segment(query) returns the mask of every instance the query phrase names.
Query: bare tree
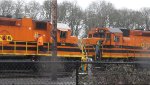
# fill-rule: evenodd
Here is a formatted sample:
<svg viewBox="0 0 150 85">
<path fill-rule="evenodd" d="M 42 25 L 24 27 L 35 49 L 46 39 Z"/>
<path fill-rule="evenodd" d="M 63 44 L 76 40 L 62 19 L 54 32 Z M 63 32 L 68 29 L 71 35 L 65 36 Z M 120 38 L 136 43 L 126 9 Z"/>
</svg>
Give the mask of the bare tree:
<svg viewBox="0 0 150 85">
<path fill-rule="evenodd" d="M 114 4 L 112 4 L 108 2 L 102 1 L 98 1 L 91 3 L 87 9 L 85 11 L 85 15 L 86 17 L 84 19 L 84 23 L 86 24 L 87 30 L 86 28 L 87 32 L 88 32 L 89 29 L 95 27 L 106 27 L 108 25 L 109 27 L 113 25 L 114 21 L 114 14 L 116 10 L 115 9 L 113 5 Z"/>
<path fill-rule="evenodd" d="M 39 19 L 37 18 L 41 15 L 39 15 L 41 11 L 40 8 L 41 10 L 41 6 L 38 2 L 34 1 L 33 1 L 29 2 L 29 3 L 25 5 L 25 15 L 27 15 L 33 18 L 34 19 Z"/>
<path fill-rule="evenodd" d="M 24 14 L 24 7 L 25 5 L 23 0 L 17 0 L 17 2 L 15 4 L 15 10 L 14 8 L 15 11 L 14 16 L 17 18 L 22 18 L 22 17 Z"/>
<path fill-rule="evenodd" d="M 83 22 L 83 15 L 84 17 L 83 12 L 81 8 L 81 7 L 78 6 L 77 2 L 73 2 L 73 3 L 66 1 L 65 1 L 60 4 L 59 5 L 59 16 L 58 20 L 68 24 L 72 29 L 72 34 L 76 36 L 80 35 L 79 34 L 79 30 L 80 31 L 82 27 L 81 23 Z"/>
<path fill-rule="evenodd" d="M 0 3 L 0 11 L 2 16 L 6 16 L 11 15 L 14 13 L 14 7 L 15 9 L 14 2 L 11 0 L 2 0 Z"/>
<path fill-rule="evenodd" d="M 85 10 L 85 15 L 86 16 L 84 21 L 85 21 L 85 24 L 87 25 L 87 28 L 98 27 L 100 23 L 100 20 L 103 20 L 100 14 L 98 16 L 99 6 L 96 2 L 93 2 L 92 4 L 89 5 L 89 7 Z M 99 16 L 100 15 L 100 16 Z"/>
<path fill-rule="evenodd" d="M 114 14 L 118 16 L 114 18 L 116 18 L 116 22 L 114 26 L 116 27 L 123 28 L 129 28 L 129 26 L 131 22 L 130 16 L 131 10 L 125 9 L 120 9 L 122 10 L 117 10 L 116 14 Z"/>
<path fill-rule="evenodd" d="M 98 2 L 96 1 L 89 5 L 90 6 L 86 9 L 85 14 L 86 18 L 84 20 L 85 25 L 86 23 L 87 28 L 100 27 L 115 27 L 119 28 L 136 29 L 143 29 L 143 26 L 144 22 L 143 24 L 144 19 L 141 12 L 139 11 L 135 11 L 128 9 L 121 9 L 119 10 L 115 9 L 115 8 L 112 3 L 107 2 L 103 1 Z M 147 20 L 144 21 L 150 20 L 146 18 Z M 87 31 L 90 29 L 86 29 Z"/>
<path fill-rule="evenodd" d="M 150 8 L 142 8 L 142 14 L 145 22 L 146 28 L 146 30 L 150 30 L 149 28 L 149 24 L 150 14 Z"/>
<path fill-rule="evenodd" d="M 43 18 L 50 20 L 51 20 L 51 9 L 50 4 L 51 6 L 51 1 L 49 0 L 45 0 L 42 6 L 42 11 L 41 16 L 42 14 Z"/>
</svg>

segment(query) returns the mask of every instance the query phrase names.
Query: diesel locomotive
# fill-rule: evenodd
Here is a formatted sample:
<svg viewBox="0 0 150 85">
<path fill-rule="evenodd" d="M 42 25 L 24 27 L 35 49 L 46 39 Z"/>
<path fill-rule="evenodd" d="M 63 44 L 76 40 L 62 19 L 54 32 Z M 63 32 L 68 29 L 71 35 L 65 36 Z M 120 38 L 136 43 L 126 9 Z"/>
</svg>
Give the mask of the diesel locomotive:
<svg viewBox="0 0 150 85">
<path fill-rule="evenodd" d="M 87 56 L 93 58 L 93 60 L 111 59 L 125 59 L 130 60 L 141 58 L 149 58 L 150 56 L 150 31 L 142 30 L 131 30 L 127 29 L 111 28 L 92 28 L 88 33 L 88 37 L 83 39 L 82 42 L 82 43 L 84 47 L 84 52 L 87 53 Z"/>
</svg>

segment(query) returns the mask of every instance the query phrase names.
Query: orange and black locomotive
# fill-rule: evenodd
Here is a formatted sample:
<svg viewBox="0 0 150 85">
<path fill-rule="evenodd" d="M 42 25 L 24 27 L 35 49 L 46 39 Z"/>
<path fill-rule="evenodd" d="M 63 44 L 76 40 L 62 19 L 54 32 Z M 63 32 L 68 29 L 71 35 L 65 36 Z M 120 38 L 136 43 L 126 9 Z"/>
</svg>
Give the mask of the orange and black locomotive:
<svg viewBox="0 0 150 85">
<path fill-rule="evenodd" d="M 88 37 L 83 39 L 82 43 L 85 50 L 83 50 L 87 53 L 88 57 L 92 57 L 94 60 L 109 59 L 125 59 L 142 58 L 149 58 L 150 56 L 150 31 L 138 30 L 121 29 L 117 28 L 94 28 L 88 32 Z"/>
<path fill-rule="evenodd" d="M 0 58 L 7 57 L 13 57 L 18 58 L 22 57 L 23 58 L 27 58 L 32 59 L 32 57 L 48 57 L 52 56 L 51 51 L 52 53 L 52 46 L 51 48 L 52 41 L 51 36 L 52 24 L 48 21 L 44 21 L 34 20 L 31 18 L 27 18 L 25 17 L 21 19 L 17 19 L 11 18 L 1 17 L 0 20 Z M 59 23 L 58 22 L 57 37 L 57 49 L 58 57 L 66 59 L 75 59 L 82 60 L 80 59 L 84 56 L 82 53 L 82 52 L 78 46 L 78 38 L 74 36 L 71 36 L 71 28 L 65 24 Z M 43 39 L 43 43 L 44 43 L 43 47 L 46 52 L 43 52 L 45 53 L 39 51 L 39 48 L 36 41 L 39 34 L 42 35 Z"/>
</svg>

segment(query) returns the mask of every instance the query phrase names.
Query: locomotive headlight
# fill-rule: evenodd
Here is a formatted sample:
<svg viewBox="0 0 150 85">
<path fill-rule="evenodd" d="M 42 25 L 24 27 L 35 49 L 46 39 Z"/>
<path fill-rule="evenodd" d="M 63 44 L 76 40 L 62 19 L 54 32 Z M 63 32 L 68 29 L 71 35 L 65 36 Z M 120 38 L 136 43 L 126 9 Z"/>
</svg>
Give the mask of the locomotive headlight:
<svg viewBox="0 0 150 85">
<path fill-rule="evenodd" d="M 17 25 L 20 26 L 22 25 L 18 23 Z"/>
<path fill-rule="evenodd" d="M 31 27 L 29 27 L 29 30 L 31 30 Z"/>
</svg>

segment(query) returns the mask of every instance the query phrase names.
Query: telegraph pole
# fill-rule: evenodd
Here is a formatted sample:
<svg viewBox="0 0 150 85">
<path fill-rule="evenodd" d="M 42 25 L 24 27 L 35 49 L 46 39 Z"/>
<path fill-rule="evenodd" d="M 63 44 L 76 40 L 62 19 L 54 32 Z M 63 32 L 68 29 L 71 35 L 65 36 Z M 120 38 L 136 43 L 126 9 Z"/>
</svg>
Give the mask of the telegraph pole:
<svg viewBox="0 0 150 85">
<path fill-rule="evenodd" d="M 55 61 L 53 62 L 57 61 L 57 0 L 51 0 L 51 12 L 52 16 L 51 14 L 52 18 L 51 17 L 52 21 L 52 29 L 51 33 L 52 37 L 52 61 Z M 52 69 L 51 67 L 52 75 L 52 80 L 57 80 L 57 64 L 55 63 L 53 64 L 52 65 Z"/>
</svg>

